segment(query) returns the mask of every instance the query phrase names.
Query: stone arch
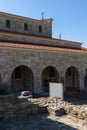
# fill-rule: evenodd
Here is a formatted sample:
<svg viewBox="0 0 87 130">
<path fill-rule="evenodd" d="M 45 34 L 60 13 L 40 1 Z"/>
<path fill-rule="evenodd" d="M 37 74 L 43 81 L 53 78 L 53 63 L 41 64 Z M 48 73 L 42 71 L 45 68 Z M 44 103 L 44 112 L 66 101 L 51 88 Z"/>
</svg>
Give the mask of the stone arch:
<svg viewBox="0 0 87 130">
<path fill-rule="evenodd" d="M 58 83 L 59 81 L 59 73 L 57 69 L 55 67 L 51 66 L 48 66 L 44 68 L 42 74 L 42 83 L 43 91 L 45 92 L 49 92 L 49 82 L 51 82 Z"/>
<path fill-rule="evenodd" d="M 74 91 L 78 91 L 79 89 L 79 73 L 78 69 L 74 66 L 71 66 L 67 68 L 65 74 L 65 91 L 67 92 L 68 91 L 73 92 Z"/>
<path fill-rule="evenodd" d="M 11 77 L 11 82 L 12 90 L 17 91 L 22 91 L 27 90 L 33 92 L 34 91 L 33 88 L 33 84 L 34 78 L 32 70 L 27 66 L 23 65 L 19 65 L 21 66 L 17 66 L 13 71 Z"/>
</svg>

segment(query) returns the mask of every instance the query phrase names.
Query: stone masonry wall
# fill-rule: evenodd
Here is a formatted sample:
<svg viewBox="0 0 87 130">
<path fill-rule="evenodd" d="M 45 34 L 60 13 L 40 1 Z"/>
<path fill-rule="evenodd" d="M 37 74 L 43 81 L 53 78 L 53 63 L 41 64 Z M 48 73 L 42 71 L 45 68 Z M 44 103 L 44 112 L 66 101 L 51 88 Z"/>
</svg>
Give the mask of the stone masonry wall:
<svg viewBox="0 0 87 130">
<path fill-rule="evenodd" d="M 53 51 L 42 50 L 28 49 L 18 48 L 4 47 L 0 47 L 0 67 L 1 83 L 1 87 L 5 90 L 11 91 L 11 78 L 13 70 L 18 66 L 24 65 L 25 66 L 30 68 L 33 74 L 34 89 L 34 93 L 41 93 L 42 89 L 42 73 L 45 68 L 49 66 L 52 66 L 56 68 L 59 74 L 59 82 L 61 82 L 61 78 L 64 78 L 65 80 L 65 73 L 67 69 L 67 68 L 72 66 L 76 68 L 78 70 L 79 74 L 79 86 L 80 90 L 84 89 L 84 76 L 86 75 L 85 73 L 85 69 L 87 69 L 87 56 L 86 54 L 76 53 L 67 52 Z M 65 83 L 65 81 L 63 82 Z M 64 85 L 65 88 L 65 84 Z"/>
<path fill-rule="evenodd" d="M 19 42 L 25 43 L 38 44 L 42 45 L 57 46 L 61 47 L 76 48 L 81 49 L 81 43 L 77 42 L 68 41 L 59 39 L 52 39 L 52 19 L 47 19 L 37 20 L 29 18 L 24 17 L 22 16 L 18 16 L 2 12 L 0 12 L 0 40 L 8 41 Z M 9 20 L 10 22 L 10 27 L 6 27 L 6 20 Z M 26 22 L 28 26 L 28 30 L 24 30 L 24 25 Z M 41 26 L 42 30 L 42 32 L 39 32 L 39 26 Z M 40 36 L 39 38 L 34 36 Z M 23 35 L 23 34 L 27 34 L 28 35 Z M 31 37 L 32 36 L 34 37 Z M 43 38 L 44 37 L 46 38 Z"/>
<path fill-rule="evenodd" d="M 0 30 L 4 31 L 13 32 L 21 33 L 26 34 L 31 34 L 39 36 L 50 37 L 52 37 L 52 19 L 44 20 L 45 21 L 41 20 L 37 20 L 33 19 L 20 16 L 16 16 L 16 15 L 9 14 L 2 12 L 0 12 Z M 6 20 L 10 20 L 10 24 L 11 24 L 10 28 L 7 28 L 6 25 Z M 24 30 L 24 23 L 27 23 L 29 28 L 28 31 Z M 43 27 L 42 28 L 42 33 L 39 33 L 39 26 Z"/>
</svg>

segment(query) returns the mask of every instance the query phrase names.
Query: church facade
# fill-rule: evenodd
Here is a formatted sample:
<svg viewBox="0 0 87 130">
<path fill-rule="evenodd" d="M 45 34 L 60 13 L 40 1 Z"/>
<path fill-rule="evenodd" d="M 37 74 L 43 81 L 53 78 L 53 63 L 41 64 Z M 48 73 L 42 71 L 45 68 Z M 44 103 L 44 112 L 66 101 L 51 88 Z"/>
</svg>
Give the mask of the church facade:
<svg viewBox="0 0 87 130">
<path fill-rule="evenodd" d="M 40 94 L 44 92 L 49 92 L 49 82 L 59 83 L 63 83 L 64 88 L 64 92 L 73 91 L 77 92 L 82 91 L 87 89 L 87 50 L 86 48 L 82 48 L 82 43 L 70 41 L 59 39 L 52 38 L 52 19 L 45 19 L 37 20 L 20 16 L 18 16 L 2 12 L 0 12 L 0 91 L 8 92 L 17 91 L 29 90 L 30 91 L 34 94 Z"/>
</svg>

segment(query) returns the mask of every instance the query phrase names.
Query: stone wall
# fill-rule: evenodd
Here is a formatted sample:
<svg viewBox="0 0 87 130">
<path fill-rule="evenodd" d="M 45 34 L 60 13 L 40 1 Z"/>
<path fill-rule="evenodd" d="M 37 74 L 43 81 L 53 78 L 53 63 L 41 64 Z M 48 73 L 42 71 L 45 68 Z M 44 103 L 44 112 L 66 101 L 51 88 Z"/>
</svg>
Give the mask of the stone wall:
<svg viewBox="0 0 87 130">
<path fill-rule="evenodd" d="M 37 20 L 29 18 L 24 17 L 22 16 L 18 16 L 2 12 L 0 12 L 0 30 L 4 31 L 13 32 L 21 33 L 26 34 L 31 34 L 39 36 L 50 37 L 52 37 L 52 19 L 42 20 Z M 6 25 L 6 20 L 10 20 L 10 28 L 7 28 Z M 28 25 L 28 29 L 27 31 L 25 30 L 24 29 L 24 23 L 27 23 Z M 42 33 L 39 33 L 39 26 L 43 27 L 42 28 Z"/>
<path fill-rule="evenodd" d="M 59 39 L 52 39 L 52 19 L 47 19 L 37 20 L 29 18 L 28 18 L 21 16 L 14 15 L 2 12 L 0 12 L 0 40 L 9 41 L 26 43 L 33 44 L 46 45 L 51 46 L 55 46 L 71 48 L 76 48 L 81 49 L 81 43 L 77 42 L 68 41 Z M 6 20 L 9 20 L 10 22 L 10 27 L 6 27 Z M 25 22 L 28 26 L 28 30 L 24 30 L 24 26 Z M 41 27 L 42 32 L 39 32 L 39 27 Z M 39 38 L 34 36 L 40 36 Z M 23 35 L 24 34 L 26 35 Z M 32 36 L 34 37 L 31 37 Z M 44 37 L 46 38 L 43 38 Z"/>
<path fill-rule="evenodd" d="M 79 76 L 79 86 L 78 86 L 80 90 L 83 90 L 85 88 L 84 83 L 84 78 L 86 74 L 85 71 L 86 68 L 87 70 L 87 54 L 77 53 L 69 52 L 59 51 L 55 51 L 35 49 L 34 48 L 32 49 L 14 48 L 10 47 L 0 47 L 0 66 L 1 84 L 1 88 L 2 86 L 4 90 L 8 90 L 10 91 L 12 90 L 12 86 L 11 82 L 12 78 L 12 73 L 16 67 L 23 65 L 24 66 L 29 67 L 33 74 L 33 87 L 34 93 L 41 93 L 42 89 L 42 73 L 45 68 L 50 66 L 54 67 L 58 71 L 59 77 L 59 82 L 61 82 L 61 79 L 64 79 L 64 88 L 66 88 L 66 86 L 65 79 L 66 81 L 65 74 L 67 69 L 72 66 L 76 68 L 78 70 Z"/>
</svg>

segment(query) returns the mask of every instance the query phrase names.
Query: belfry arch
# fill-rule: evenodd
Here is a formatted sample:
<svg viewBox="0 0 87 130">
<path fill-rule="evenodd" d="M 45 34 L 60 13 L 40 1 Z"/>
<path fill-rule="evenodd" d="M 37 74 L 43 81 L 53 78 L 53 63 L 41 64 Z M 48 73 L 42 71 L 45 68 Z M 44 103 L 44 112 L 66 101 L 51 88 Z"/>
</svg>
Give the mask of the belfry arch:
<svg viewBox="0 0 87 130">
<path fill-rule="evenodd" d="M 45 68 L 42 73 L 42 83 L 43 91 L 45 92 L 49 92 L 49 84 L 50 82 L 57 83 L 59 82 L 59 74 L 56 68 L 52 66 L 49 66 Z"/>
<path fill-rule="evenodd" d="M 78 91 L 79 89 L 79 73 L 76 67 L 70 66 L 72 67 L 67 68 L 65 75 L 65 89 L 66 93 L 68 91 L 74 92 L 72 91 Z"/>
<path fill-rule="evenodd" d="M 27 90 L 33 92 L 33 73 L 31 69 L 29 67 L 22 65 L 23 66 L 19 66 L 14 69 L 12 73 L 11 80 L 11 82 L 12 90 L 17 91 L 22 91 Z"/>
</svg>

